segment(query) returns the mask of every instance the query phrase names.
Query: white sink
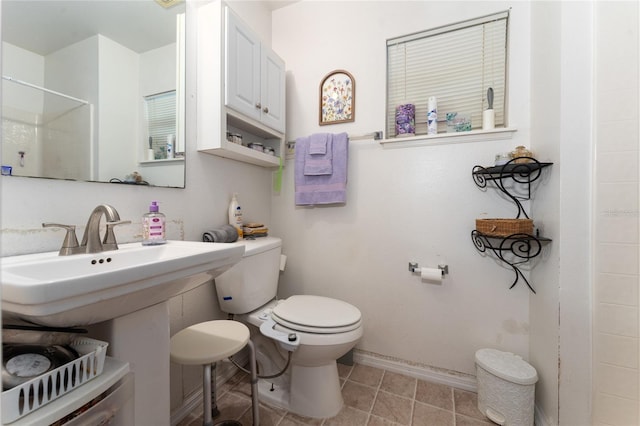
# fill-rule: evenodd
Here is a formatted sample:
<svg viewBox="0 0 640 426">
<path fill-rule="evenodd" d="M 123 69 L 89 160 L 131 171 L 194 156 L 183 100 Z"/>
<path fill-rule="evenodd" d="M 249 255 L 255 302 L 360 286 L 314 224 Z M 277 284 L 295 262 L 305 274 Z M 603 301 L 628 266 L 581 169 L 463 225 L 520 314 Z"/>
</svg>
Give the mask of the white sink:
<svg viewBox="0 0 640 426">
<path fill-rule="evenodd" d="M 215 243 L 180 241 L 169 241 L 164 245 L 144 246 L 139 243 L 121 244 L 118 250 L 99 253 L 58 256 L 58 251 L 0 258 L 0 281 L 2 288 L 2 311 L 4 319 L 21 319 L 41 325 L 65 327 L 88 325 L 118 317 L 161 302 L 198 286 L 210 278 L 214 278 L 238 262 L 244 253 L 244 247 Z"/>
</svg>

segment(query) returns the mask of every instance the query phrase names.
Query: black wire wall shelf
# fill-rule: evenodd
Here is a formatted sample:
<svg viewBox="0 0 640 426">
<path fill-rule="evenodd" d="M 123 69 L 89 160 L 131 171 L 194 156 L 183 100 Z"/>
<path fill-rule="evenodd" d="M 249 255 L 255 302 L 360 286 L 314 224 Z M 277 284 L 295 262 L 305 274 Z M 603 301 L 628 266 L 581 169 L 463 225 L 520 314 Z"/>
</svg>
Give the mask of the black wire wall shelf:
<svg viewBox="0 0 640 426">
<path fill-rule="evenodd" d="M 531 199 L 531 184 L 541 176 L 542 169 L 553 164 L 549 162 L 540 162 L 531 157 L 521 157 L 511 160 L 503 165 L 497 166 L 485 167 L 477 165 L 473 168 L 472 174 L 474 181 L 478 187 L 485 188 L 488 182 L 492 182 L 495 186 L 515 203 L 518 209 L 516 218 L 524 217 L 529 218 L 520 201 Z M 524 185 L 526 189 L 526 195 L 514 195 L 508 190 L 507 183 L 511 181 Z"/>
<path fill-rule="evenodd" d="M 530 219 L 520 201 L 531 199 L 531 184 L 540 178 L 543 169 L 554 164 L 549 162 L 541 162 L 531 157 L 521 157 L 511 160 L 504 165 L 485 167 L 477 165 L 473 167 L 472 174 L 473 180 L 479 188 L 486 188 L 488 182 L 492 182 L 495 187 L 513 201 L 518 209 L 515 220 L 523 216 Z M 471 233 L 471 238 L 477 250 L 482 253 L 490 251 L 502 262 L 511 267 L 515 274 L 514 280 L 508 289 L 512 289 L 521 278 L 534 294 L 536 293 L 531 284 L 521 270 L 520 266 L 541 254 L 543 245 L 552 241 L 551 239 L 532 235 L 525 233 L 517 233 L 506 236 L 497 236 L 484 234 L 475 229 Z M 524 187 L 524 192 L 515 194 L 508 185 L 513 183 Z"/>
<path fill-rule="evenodd" d="M 527 262 L 531 259 L 537 257 L 542 251 L 543 244 L 553 241 L 550 238 L 538 237 L 528 234 L 514 234 L 504 237 L 500 237 L 483 234 L 474 229 L 471 234 L 472 241 L 479 252 L 484 253 L 489 249 L 498 259 L 512 268 L 515 274 L 514 280 L 509 288 L 512 289 L 521 278 L 530 290 L 536 295 L 536 292 L 518 266 Z"/>
</svg>

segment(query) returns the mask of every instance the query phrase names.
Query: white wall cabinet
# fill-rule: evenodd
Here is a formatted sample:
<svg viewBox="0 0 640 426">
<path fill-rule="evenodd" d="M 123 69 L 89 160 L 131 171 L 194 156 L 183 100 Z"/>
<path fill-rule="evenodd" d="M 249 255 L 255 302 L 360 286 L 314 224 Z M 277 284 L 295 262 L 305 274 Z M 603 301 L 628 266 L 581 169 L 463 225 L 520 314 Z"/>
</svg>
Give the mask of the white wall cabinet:
<svg viewBox="0 0 640 426">
<path fill-rule="evenodd" d="M 285 132 L 284 112 L 285 70 L 285 62 L 270 49 L 262 44 L 260 40 L 252 31 L 232 10 L 226 6 L 225 10 L 226 20 L 226 88 L 225 98 L 227 106 L 270 127 L 279 132 Z"/>
<path fill-rule="evenodd" d="M 199 151 L 267 167 L 278 167 L 284 155 L 285 107 L 285 64 L 275 53 L 265 46 L 250 28 L 223 2 L 217 1 L 197 7 L 197 52 L 196 56 L 197 78 L 197 145 Z M 275 151 L 274 155 L 248 148 L 248 144 L 260 144 Z M 241 135 L 242 144 L 227 141 L 227 134 Z"/>
</svg>

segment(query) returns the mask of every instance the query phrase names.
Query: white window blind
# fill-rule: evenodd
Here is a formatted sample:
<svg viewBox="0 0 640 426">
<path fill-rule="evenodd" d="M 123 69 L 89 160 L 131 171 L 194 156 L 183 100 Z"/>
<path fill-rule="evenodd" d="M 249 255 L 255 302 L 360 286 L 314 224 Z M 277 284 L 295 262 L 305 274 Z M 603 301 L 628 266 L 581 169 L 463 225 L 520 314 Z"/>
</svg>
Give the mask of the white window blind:
<svg viewBox="0 0 640 426">
<path fill-rule="evenodd" d="M 494 88 L 495 127 L 506 126 L 505 105 L 507 54 L 507 30 L 509 11 L 491 15 L 393 39 L 387 40 L 387 137 L 395 137 L 395 110 L 398 105 L 415 104 L 415 134 L 427 134 L 427 106 L 429 97 L 436 96 L 437 102 L 439 132 L 446 131 L 445 115 L 449 112 L 471 115 L 473 129 L 482 128 L 482 111 L 488 108 L 486 96 L 488 88 Z"/>
<path fill-rule="evenodd" d="M 156 158 L 166 158 L 166 147 L 170 136 L 175 149 L 176 121 L 176 91 L 170 91 L 152 95 L 145 96 L 145 111 L 147 124 L 148 136 L 151 142 L 151 148 L 156 152 Z"/>
</svg>

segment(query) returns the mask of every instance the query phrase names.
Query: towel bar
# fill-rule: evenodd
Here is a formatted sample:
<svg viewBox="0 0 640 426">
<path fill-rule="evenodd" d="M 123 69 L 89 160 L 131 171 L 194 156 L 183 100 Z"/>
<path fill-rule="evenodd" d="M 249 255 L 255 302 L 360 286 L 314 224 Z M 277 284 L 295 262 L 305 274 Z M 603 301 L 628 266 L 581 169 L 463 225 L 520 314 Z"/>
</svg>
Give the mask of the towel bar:
<svg viewBox="0 0 640 426">
<path fill-rule="evenodd" d="M 351 140 L 366 140 L 364 139 L 382 140 L 383 138 L 383 132 L 381 131 L 375 131 L 370 133 L 359 135 L 348 135 L 350 141 Z M 293 149 L 295 146 L 295 140 L 291 140 L 286 142 L 288 150 L 289 149 Z"/>
</svg>

